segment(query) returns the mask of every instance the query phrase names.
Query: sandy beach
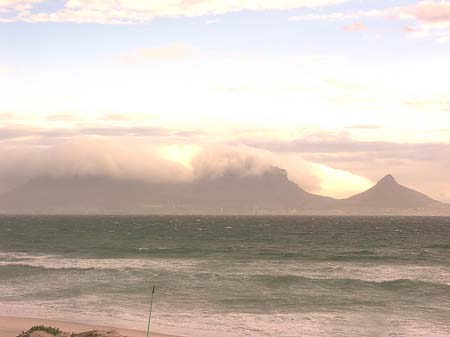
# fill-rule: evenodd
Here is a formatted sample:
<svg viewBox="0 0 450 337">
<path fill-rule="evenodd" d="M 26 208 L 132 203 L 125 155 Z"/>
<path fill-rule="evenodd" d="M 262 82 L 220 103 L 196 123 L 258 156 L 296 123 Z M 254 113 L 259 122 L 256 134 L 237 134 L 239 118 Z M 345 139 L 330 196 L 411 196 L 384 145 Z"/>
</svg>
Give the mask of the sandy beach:
<svg viewBox="0 0 450 337">
<path fill-rule="evenodd" d="M 63 331 L 78 333 L 93 330 L 114 330 L 128 337 L 146 337 L 146 331 L 131 330 L 109 327 L 84 324 L 51 320 L 36 318 L 0 317 L 0 337 L 14 337 L 21 333 L 36 325 L 42 325 L 56 327 Z M 150 333 L 152 337 L 175 337 L 177 336 L 154 333 Z"/>
</svg>

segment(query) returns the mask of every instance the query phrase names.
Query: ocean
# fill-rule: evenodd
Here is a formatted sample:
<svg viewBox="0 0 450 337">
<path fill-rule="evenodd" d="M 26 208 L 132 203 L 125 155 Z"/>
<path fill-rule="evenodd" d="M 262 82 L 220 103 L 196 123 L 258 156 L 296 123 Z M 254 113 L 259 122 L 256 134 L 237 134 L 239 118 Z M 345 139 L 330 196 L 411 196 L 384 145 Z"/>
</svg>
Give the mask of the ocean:
<svg viewBox="0 0 450 337">
<path fill-rule="evenodd" d="M 199 337 L 235 337 L 254 336 L 281 337 L 318 336 L 450 336 L 450 218 L 430 217 L 323 217 L 229 216 L 0 216 L 0 315 L 49 318 L 145 330 L 152 285 L 156 286 L 151 329 L 161 332 Z"/>
</svg>

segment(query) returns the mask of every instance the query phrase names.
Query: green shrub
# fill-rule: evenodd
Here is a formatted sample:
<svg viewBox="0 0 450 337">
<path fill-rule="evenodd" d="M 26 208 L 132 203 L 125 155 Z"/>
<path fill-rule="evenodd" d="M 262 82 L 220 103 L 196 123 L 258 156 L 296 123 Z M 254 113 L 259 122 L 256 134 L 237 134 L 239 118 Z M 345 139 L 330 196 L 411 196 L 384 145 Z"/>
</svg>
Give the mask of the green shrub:
<svg viewBox="0 0 450 337">
<path fill-rule="evenodd" d="M 41 331 L 46 332 L 50 334 L 55 336 L 58 335 L 60 331 L 59 328 L 49 327 L 41 325 L 37 326 L 34 326 L 27 331 L 25 333 L 24 331 L 19 335 L 16 337 L 29 337 L 31 333 L 35 332 L 36 331 Z"/>
</svg>

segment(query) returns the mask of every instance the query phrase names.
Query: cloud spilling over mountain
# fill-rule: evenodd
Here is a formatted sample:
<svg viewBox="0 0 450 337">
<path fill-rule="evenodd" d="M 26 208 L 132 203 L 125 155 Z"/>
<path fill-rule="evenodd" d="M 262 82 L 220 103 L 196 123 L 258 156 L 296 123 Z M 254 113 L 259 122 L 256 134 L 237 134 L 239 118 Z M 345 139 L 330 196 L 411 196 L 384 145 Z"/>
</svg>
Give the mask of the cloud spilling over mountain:
<svg viewBox="0 0 450 337">
<path fill-rule="evenodd" d="M 196 179 L 218 178 L 230 174 L 243 177 L 248 176 L 261 176 L 271 168 L 268 160 L 247 149 L 242 148 L 238 150 L 228 147 L 220 147 L 222 148 L 208 149 L 194 157 L 191 163 L 194 173 Z"/>
<path fill-rule="evenodd" d="M 265 166 L 259 171 L 254 170 L 252 159 L 243 157 L 242 162 L 238 161 L 238 165 L 232 160 L 233 165 L 224 165 L 214 168 L 219 170 L 212 171 L 207 164 L 207 174 L 203 174 L 190 181 L 145 181 L 118 179 L 110 176 L 76 175 L 37 177 L 18 187 L 0 195 L 0 211 L 14 213 L 158 213 L 206 213 L 225 212 L 230 214 L 268 213 L 281 214 L 290 209 L 309 207 L 317 202 L 326 202 L 329 198 L 310 194 L 288 179 L 287 172 L 281 168 Z"/>
<path fill-rule="evenodd" d="M 204 148 L 196 148 L 192 153 L 171 155 L 171 151 L 159 144 L 113 140 L 107 137 L 90 137 L 78 137 L 53 146 L 37 146 L 20 151 L 15 148 L 0 150 L 3 159 L 0 163 L 0 193 L 38 177 L 52 177 L 56 178 L 71 177 L 96 176 L 124 180 L 132 180 L 148 182 L 159 182 L 176 183 L 194 181 L 208 178 L 217 178 L 232 172 L 238 176 L 261 176 L 274 166 L 284 166 L 309 189 L 317 188 L 320 181 L 313 173 L 313 167 L 301 159 L 291 160 L 284 158 L 278 158 L 268 151 L 256 149 L 244 146 L 208 146 Z"/>
<path fill-rule="evenodd" d="M 183 166 L 178 163 L 161 158 L 157 153 L 155 147 L 130 144 L 126 144 L 99 137 L 81 137 L 55 146 L 29 149 L 19 152 L 15 149 L 2 151 L 2 161 L 0 165 L 0 176 L 3 181 L 4 190 L 9 187 L 5 180 L 9 181 L 10 185 L 18 185 L 31 179 L 44 176 L 54 177 L 98 176 L 119 179 L 150 181 L 184 181 L 191 180 L 192 173 Z"/>
<path fill-rule="evenodd" d="M 213 213 L 223 209 L 230 213 L 249 213 L 256 212 L 282 214 L 289 212 L 303 212 L 326 214 L 334 213 L 357 214 L 363 213 L 378 214 L 394 211 L 440 207 L 439 203 L 420 193 L 400 185 L 389 175 L 367 191 L 347 199 L 339 200 L 310 193 L 310 187 L 322 182 L 313 172 L 321 167 L 301 160 L 288 160 L 296 157 L 293 153 L 283 158 L 267 151 L 243 146 L 213 146 L 186 152 L 186 147 L 176 148 L 144 143 L 122 143 L 102 137 L 81 137 L 56 146 L 38 149 L 28 153 L 6 152 L 0 165 L 0 175 L 6 183 L 0 191 L 0 211 L 23 213 L 108 213 L 112 212 L 127 213 L 168 213 L 175 212 Z M 328 179 L 335 187 L 340 185 Z"/>
<path fill-rule="evenodd" d="M 102 176 L 120 179 L 140 180 L 157 182 L 168 181 L 176 182 L 192 180 L 206 176 L 220 176 L 229 171 L 239 172 L 243 175 L 261 175 L 269 166 L 269 161 L 248 150 L 222 147 L 208 149 L 197 154 L 190 164 L 193 168 L 189 168 L 174 160 L 166 159 L 157 146 L 151 144 L 123 143 L 100 137 L 81 137 L 58 145 L 45 148 L 33 148 L 27 151 L 18 152 L 14 149 L 1 151 L 3 159 L 0 165 L 0 175 L 19 175 L 26 179 L 42 176 L 62 177 L 81 176 Z"/>
<path fill-rule="evenodd" d="M 39 149 L 26 155 L 10 155 L 10 160 L 2 164 L 1 168 L 3 175 L 15 178 L 17 183 L 5 190 L 1 199 L 1 209 L 19 212 L 94 212 L 152 212 L 152 207 L 167 210 L 168 205 L 208 212 L 212 209 L 225 208 L 239 212 L 247 212 L 253 208 L 282 212 L 286 207 L 295 208 L 323 198 L 307 192 L 289 179 L 287 171 L 276 166 L 276 158 L 265 151 L 236 146 L 232 147 L 221 146 L 211 147 L 198 151 L 188 163 L 179 160 L 159 147 L 146 144 L 137 144 L 133 147 L 101 138 L 84 137 L 45 149 Z M 303 171 L 307 172 L 308 167 L 304 167 Z M 304 177 L 312 178 L 311 174 Z"/>
</svg>

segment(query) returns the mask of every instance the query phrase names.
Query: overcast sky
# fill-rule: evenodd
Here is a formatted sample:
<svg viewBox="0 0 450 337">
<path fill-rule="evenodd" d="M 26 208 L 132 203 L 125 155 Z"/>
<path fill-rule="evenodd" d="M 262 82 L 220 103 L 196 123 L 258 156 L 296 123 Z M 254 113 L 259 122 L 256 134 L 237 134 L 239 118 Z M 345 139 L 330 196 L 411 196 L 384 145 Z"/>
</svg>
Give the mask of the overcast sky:
<svg viewBox="0 0 450 337">
<path fill-rule="evenodd" d="M 358 0 L 0 0 L 0 190 L 10 188 L 12 176 L 26 178 L 43 172 L 42 157 L 54 164 L 71 157 L 71 163 L 101 157 L 102 161 L 123 167 L 128 161 L 144 169 L 168 161 L 192 170 L 191 159 L 204 152 L 222 154 L 230 151 L 253 156 L 288 169 L 291 178 L 310 192 L 342 197 L 361 191 L 386 174 L 393 173 L 399 182 L 422 191 L 439 200 L 450 202 L 450 1 Z"/>
</svg>

